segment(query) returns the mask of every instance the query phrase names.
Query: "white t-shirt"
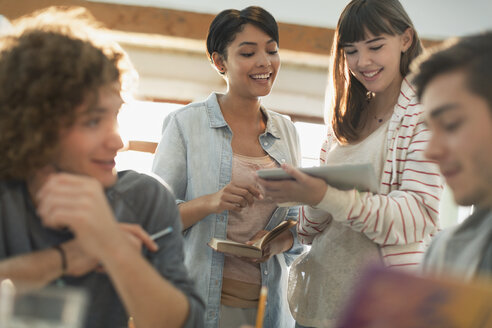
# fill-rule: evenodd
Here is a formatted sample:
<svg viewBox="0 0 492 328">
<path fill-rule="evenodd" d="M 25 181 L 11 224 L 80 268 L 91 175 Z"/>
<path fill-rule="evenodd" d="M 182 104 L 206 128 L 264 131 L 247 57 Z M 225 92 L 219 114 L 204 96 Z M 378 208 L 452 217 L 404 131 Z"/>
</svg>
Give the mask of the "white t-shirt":
<svg viewBox="0 0 492 328">
<path fill-rule="evenodd" d="M 370 262 L 381 261 L 378 246 L 361 233 L 355 231 L 349 227 L 338 222 L 332 220 L 327 227 L 315 237 L 309 252 L 302 255 L 293 263 L 289 276 L 289 287 L 288 296 L 291 312 L 298 323 L 305 326 L 326 327 L 333 327 L 347 298 L 353 290 L 353 285 L 360 277 L 364 266 Z M 375 169 L 377 177 L 381 177 L 388 148 L 387 142 L 388 120 L 361 142 L 355 144 L 345 145 L 335 144 L 327 153 L 326 163 L 330 165 L 341 164 L 372 163 Z M 320 215 L 330 215 L 325 212 L 320 209 Z"/>
</svg>

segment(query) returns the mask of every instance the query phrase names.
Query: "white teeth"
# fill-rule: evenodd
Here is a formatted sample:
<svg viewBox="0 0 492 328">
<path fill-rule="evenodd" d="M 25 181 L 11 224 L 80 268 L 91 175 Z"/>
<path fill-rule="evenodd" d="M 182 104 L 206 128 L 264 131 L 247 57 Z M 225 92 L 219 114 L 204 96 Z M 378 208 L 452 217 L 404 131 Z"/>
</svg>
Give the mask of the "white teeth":
<svg viewBox="0 0 492 328">
<path fill-rule="evenodd" d="M 363 75 L 370 78 L 371 77 L 375 76 L 379 71 L 379 70 L 374 72 L 368 73 L 363 73 Z"/>
<path fill-rule="evenodd" d="M 250 76 L 254 79 L 268 79 L 270 75 L 271 74 L 258 74 L 256 75 L 255 75 Z"/>
</svg>

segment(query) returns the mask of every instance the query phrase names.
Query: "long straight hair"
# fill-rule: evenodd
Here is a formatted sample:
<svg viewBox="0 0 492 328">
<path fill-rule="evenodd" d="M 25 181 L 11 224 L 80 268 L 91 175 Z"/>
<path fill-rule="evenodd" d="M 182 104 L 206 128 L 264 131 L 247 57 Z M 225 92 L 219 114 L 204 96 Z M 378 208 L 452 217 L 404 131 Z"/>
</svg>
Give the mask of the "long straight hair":
<svg viewBox="0 0 492 328">
<path fill-rule="evenodd" d="M 368 107 L 368 90 L 350 72 L 346 63 L 343 45 L 368 39 L 367 33 L 377 36 L 382 34 L 395 35 L 402 35 L 409 27 L 414 30 L 412 43 L 408 50 L 401 55 L 400 64 L 400 73 L 404 77 L 408 74 L 411 61 L 422 52 L 422 46 L 420 40 L 411 20 L 401 4 L 398 0 L 352 0 L 344 9 L 338 21 L 331 52 L 332 59 L 331 82 L 332 93 L 331 116 L 331 123 L 336 137 L 343 144 L 358 140 L 357 128 L 360 123 L 362 111 Z"/>
</svg>

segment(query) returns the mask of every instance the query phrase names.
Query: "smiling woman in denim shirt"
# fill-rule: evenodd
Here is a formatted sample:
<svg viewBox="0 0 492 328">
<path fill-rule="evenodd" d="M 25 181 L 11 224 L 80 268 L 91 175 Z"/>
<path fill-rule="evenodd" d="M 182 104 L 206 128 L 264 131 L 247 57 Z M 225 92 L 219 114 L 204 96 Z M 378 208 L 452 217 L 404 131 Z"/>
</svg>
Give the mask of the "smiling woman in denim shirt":
<svg viewBox="0 0 492 328">
<path fill-rule="evenodd" d="M 261 106 L 260 98 L 270 93 L 280 66 L 278 28 L 275 19 L 261 7 L 249 7 L 240 11 L 231 9 L 220 12 L 211 24 L 207 38 L 207 52 L 213 66 L 226 80 L 228 88 L 225 94 L 213 93 L 204 101 L 191 104 L 170 114 L 164 122 L 162 138 L 157 149 L 153 170 L 171 186 L 177 198 L 184 228 L 186 264 L 207 306 L 205 319 L 206 327 L 238 327 L 242 324 L 254 324 L 261 284 L 268 286 L 268 299 L 264 321 L 264 327 L 293 327 L 293 321 L 286 303 L 287 267 L 303 249 L 298 242 L 295 229 L 288 230 L 270 244 L 264 257 L 257 260 L 236 257 L 213 251 L 207 244 L 213 237 L 230 239 L 242 242 L 254 240 L 288 218 L 297 219 L 298 208 L 278 207 L 273 201 L 264 199 L 256 181 L 255 170 L 276 167 L 283 163 L 299 166 L 300 156 L 298 136 L 293 124 L 286 118 Z"/>
</svg>

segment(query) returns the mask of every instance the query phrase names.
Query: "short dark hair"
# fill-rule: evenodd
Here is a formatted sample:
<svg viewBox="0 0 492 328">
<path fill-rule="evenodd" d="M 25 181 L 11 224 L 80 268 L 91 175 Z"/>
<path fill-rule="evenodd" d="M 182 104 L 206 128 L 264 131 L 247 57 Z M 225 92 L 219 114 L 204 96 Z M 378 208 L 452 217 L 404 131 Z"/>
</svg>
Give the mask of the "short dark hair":
<svg viewBox="0 0 492 328">
<path fill-rule="evenodd" d="M 71 126 L 76 120 L 76 107 L 87 101 L 97 101 L 97 92 L 100 87 L 116 82 L 121 82 L 124 71 L 120 65 L 124 56 L 118 49 L 107 44 L 107 48 L 96 46 L 86 33 L 90 31 L 91 15 L 83 8 L 51 8 L 14 22 L 14 33 L 2 37 L 0 44 L 0 179 L 15 179 L 26 180 L 40 168 L 50 163 L 59 145 L 60 133 L 63 128 Z"/>
<path fill-rule="evenodd" d="M 430 50 L 427 54 L 423 55 L 416 60 L 414 64 L 415 75 L 413 79 L 413 82 L 417 90 L 417 95 L 420 100 L 426 88 L 433 79 L 439 75 L 456 71 L 462 71 L 465 75 L 466 86 L 470 91 L 486 100 L 492 110 L 492 31 L 483 32 L 483 33 L 457 38 L 451 39 L 441 45 Z"/>
<path fill-rule="evenodd" d="M 227 47 L 235 38 L 236 34 L 242 31 L 245 24 L 251 24 L 257 27 L 263 31 L 275 41 L 278 46 L 279 42 L 278 26 L 275 19 L 269 12 L 262 8 L 257 6 L 250 6 L 240 11 L 235 9 L 228 9 L 221 12 L 215 17 L 210 26 L 208 31 L 206 44 L 208 58 L 212 61 L 212 55 L 215 51 L 225 59 L 227 59 Z"/>
</svg>

